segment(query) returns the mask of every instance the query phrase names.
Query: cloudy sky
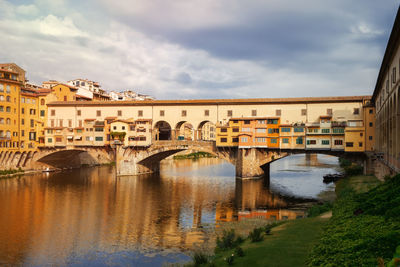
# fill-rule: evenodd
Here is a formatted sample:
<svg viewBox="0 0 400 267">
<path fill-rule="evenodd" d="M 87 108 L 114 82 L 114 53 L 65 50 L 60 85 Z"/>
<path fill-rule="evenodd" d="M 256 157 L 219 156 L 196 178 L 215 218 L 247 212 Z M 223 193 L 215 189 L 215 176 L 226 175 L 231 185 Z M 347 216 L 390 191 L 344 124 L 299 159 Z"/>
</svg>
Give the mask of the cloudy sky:
<svg viewBox="0 0 400 267">
<path fill-rule="evenodd" d="M 245 0 L 69 0 L 0 0 L 0 62 L 15 62 L 26 70 L 29 81 L 37 84 L 50 79 L 65 81 L 77 78 L 85 78 L 97 81 L 107 90 L 117 90 L 130 89 L 154 96 L 158 99 L 241 98 L 352 95 L 372 94 L 379 68 L 399 3 L 393 0 L 338 0 L 332 1 L 310 0 Z"/>
</svg>

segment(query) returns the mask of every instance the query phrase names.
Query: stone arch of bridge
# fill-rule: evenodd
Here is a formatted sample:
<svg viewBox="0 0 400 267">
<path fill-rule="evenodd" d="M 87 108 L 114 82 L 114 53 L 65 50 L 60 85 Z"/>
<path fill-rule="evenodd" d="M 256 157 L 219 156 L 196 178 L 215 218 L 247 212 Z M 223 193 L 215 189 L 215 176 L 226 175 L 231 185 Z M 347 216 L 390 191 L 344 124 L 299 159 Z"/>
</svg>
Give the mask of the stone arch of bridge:
<svg viewBox="0 0 400 267">
<path fill-rule="evenodd" d="M 69 149 L 67 150 L 56 150 L 48 152 L 46 155 L 39 155 L 40 158 L 36 160 L 38 162 L 54 168 L 67 168 L 78 167 L 82 165 L 83 156 L 87 162 L 96 162 L 96 159 L 92 157 L 88 151 L 81 149 Z M 26 160 L 28 160 L 29 154 Z"/>
<path fill-rule="evenodd" d="M 153 140 L 157 141 L 168 140 L 172 140 L 172 129 L 170 123 L 166 122 L 168 121 L 160 120 L 155 123 L 153 127 Z"/>
<path fill-rule="evenodd" d="M 188 140 L 192 141 L 193 140 L 197 140 L 196 137 L 196 133 L 192 123 L 191 123 L 187 121 L 179 121 L 176 125 L 174 130 L 175 132 L 175 139 L 180 140 Z"/>
<path fill-rule="evenodd" d="M 198 140 L 215 140 L 215 130 L 216 132 L 215 124 L 208 120 L 203 120 L 198 124 L 197 131 Z"/>
</svg>

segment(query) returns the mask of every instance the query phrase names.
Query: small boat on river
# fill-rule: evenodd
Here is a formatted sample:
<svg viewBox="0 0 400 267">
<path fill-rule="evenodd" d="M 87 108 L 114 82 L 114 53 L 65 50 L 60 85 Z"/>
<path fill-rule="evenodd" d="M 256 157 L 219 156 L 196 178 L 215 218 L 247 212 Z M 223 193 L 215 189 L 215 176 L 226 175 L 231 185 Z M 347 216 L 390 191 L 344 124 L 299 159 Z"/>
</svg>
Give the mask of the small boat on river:
<svg viewBox="0 0 400 267">
<path fill-rule="evenodd" d="M 345 177 L 345 174 L 341 173 L 338 173 L 334 174 L 327 174 L 323 176 L 323 182 L 326 183 L 336 182 L 338 180 Z"/>
</svg>

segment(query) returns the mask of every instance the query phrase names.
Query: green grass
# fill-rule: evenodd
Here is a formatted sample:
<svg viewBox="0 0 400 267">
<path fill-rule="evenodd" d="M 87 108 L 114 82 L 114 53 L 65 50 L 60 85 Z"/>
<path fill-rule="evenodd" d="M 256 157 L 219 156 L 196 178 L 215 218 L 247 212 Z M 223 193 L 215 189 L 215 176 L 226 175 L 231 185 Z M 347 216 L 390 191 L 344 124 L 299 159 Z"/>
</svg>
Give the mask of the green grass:
<svg viewBox="0 0 400 267">
<path fill-rule="evenodd" d="M 340 195 L 341 192 L 347 190 L 351 189 L 355 191 L 357 193 L 361 193 L 366 192 L 382 183 L 380 180 L 379 180 L 374 176 L 357 175 L 339 180 L 336 184 L 336 188 L 335 190 L 337 195 Z"/>
<path fill-rule="evenodd" d="M 271 235 L 264 235 L 263 241 L 253 243 L 248 239 L 240 246 L 244 252 L 244 257 L 235 256 L 233 266 L 306 266 L 306 260 L 312 247 L 316 242 L 322 230 L 322 226 L 326 223 L 327 219 L 323 219 L 319 218 L 306 218 L 288 222 L 272 229 Z M 217 253 L 213 262 L 217 266 L 229 266 L 224 259 L 235 253 L 234 249 Z"/>
</svg>

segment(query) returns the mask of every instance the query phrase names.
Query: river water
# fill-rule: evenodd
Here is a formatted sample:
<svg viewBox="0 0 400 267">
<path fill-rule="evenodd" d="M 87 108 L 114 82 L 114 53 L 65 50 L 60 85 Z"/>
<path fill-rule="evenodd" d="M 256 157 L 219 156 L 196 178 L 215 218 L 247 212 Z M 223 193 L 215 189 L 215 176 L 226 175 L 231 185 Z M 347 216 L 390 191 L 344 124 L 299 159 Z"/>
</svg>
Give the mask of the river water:
<svg viewBox="0 0 400 267">
<path fill-rule="evenodd" d="M 233 165 L 216 158 L 208 158 L 197 160 L 163 160 L 160 175 L 121 177 L 115 180 L 113 167 L 86 168 L 56 173 L 42 173 L 0 180 L 0 265 L 56 266 L 159 266 L 167 262 L 181 262 L 189 259 L 188 253 L 193 247 L 208 241 L 213 232 L 214 227 L 225 222 L 257 218 L 275 220 L 300 218 L 305 216 L 301 203 L 317 198 L 320 192 L 334 190 L 334 185 L 327 185 L 322 182 L 322 175 L 339 171 L 337 158 L 323 155 L 296 155 L 276 161 L 271 166 L 270 179 L 246 180 L 235 179 L 235 171 Z"/>
</svg>

